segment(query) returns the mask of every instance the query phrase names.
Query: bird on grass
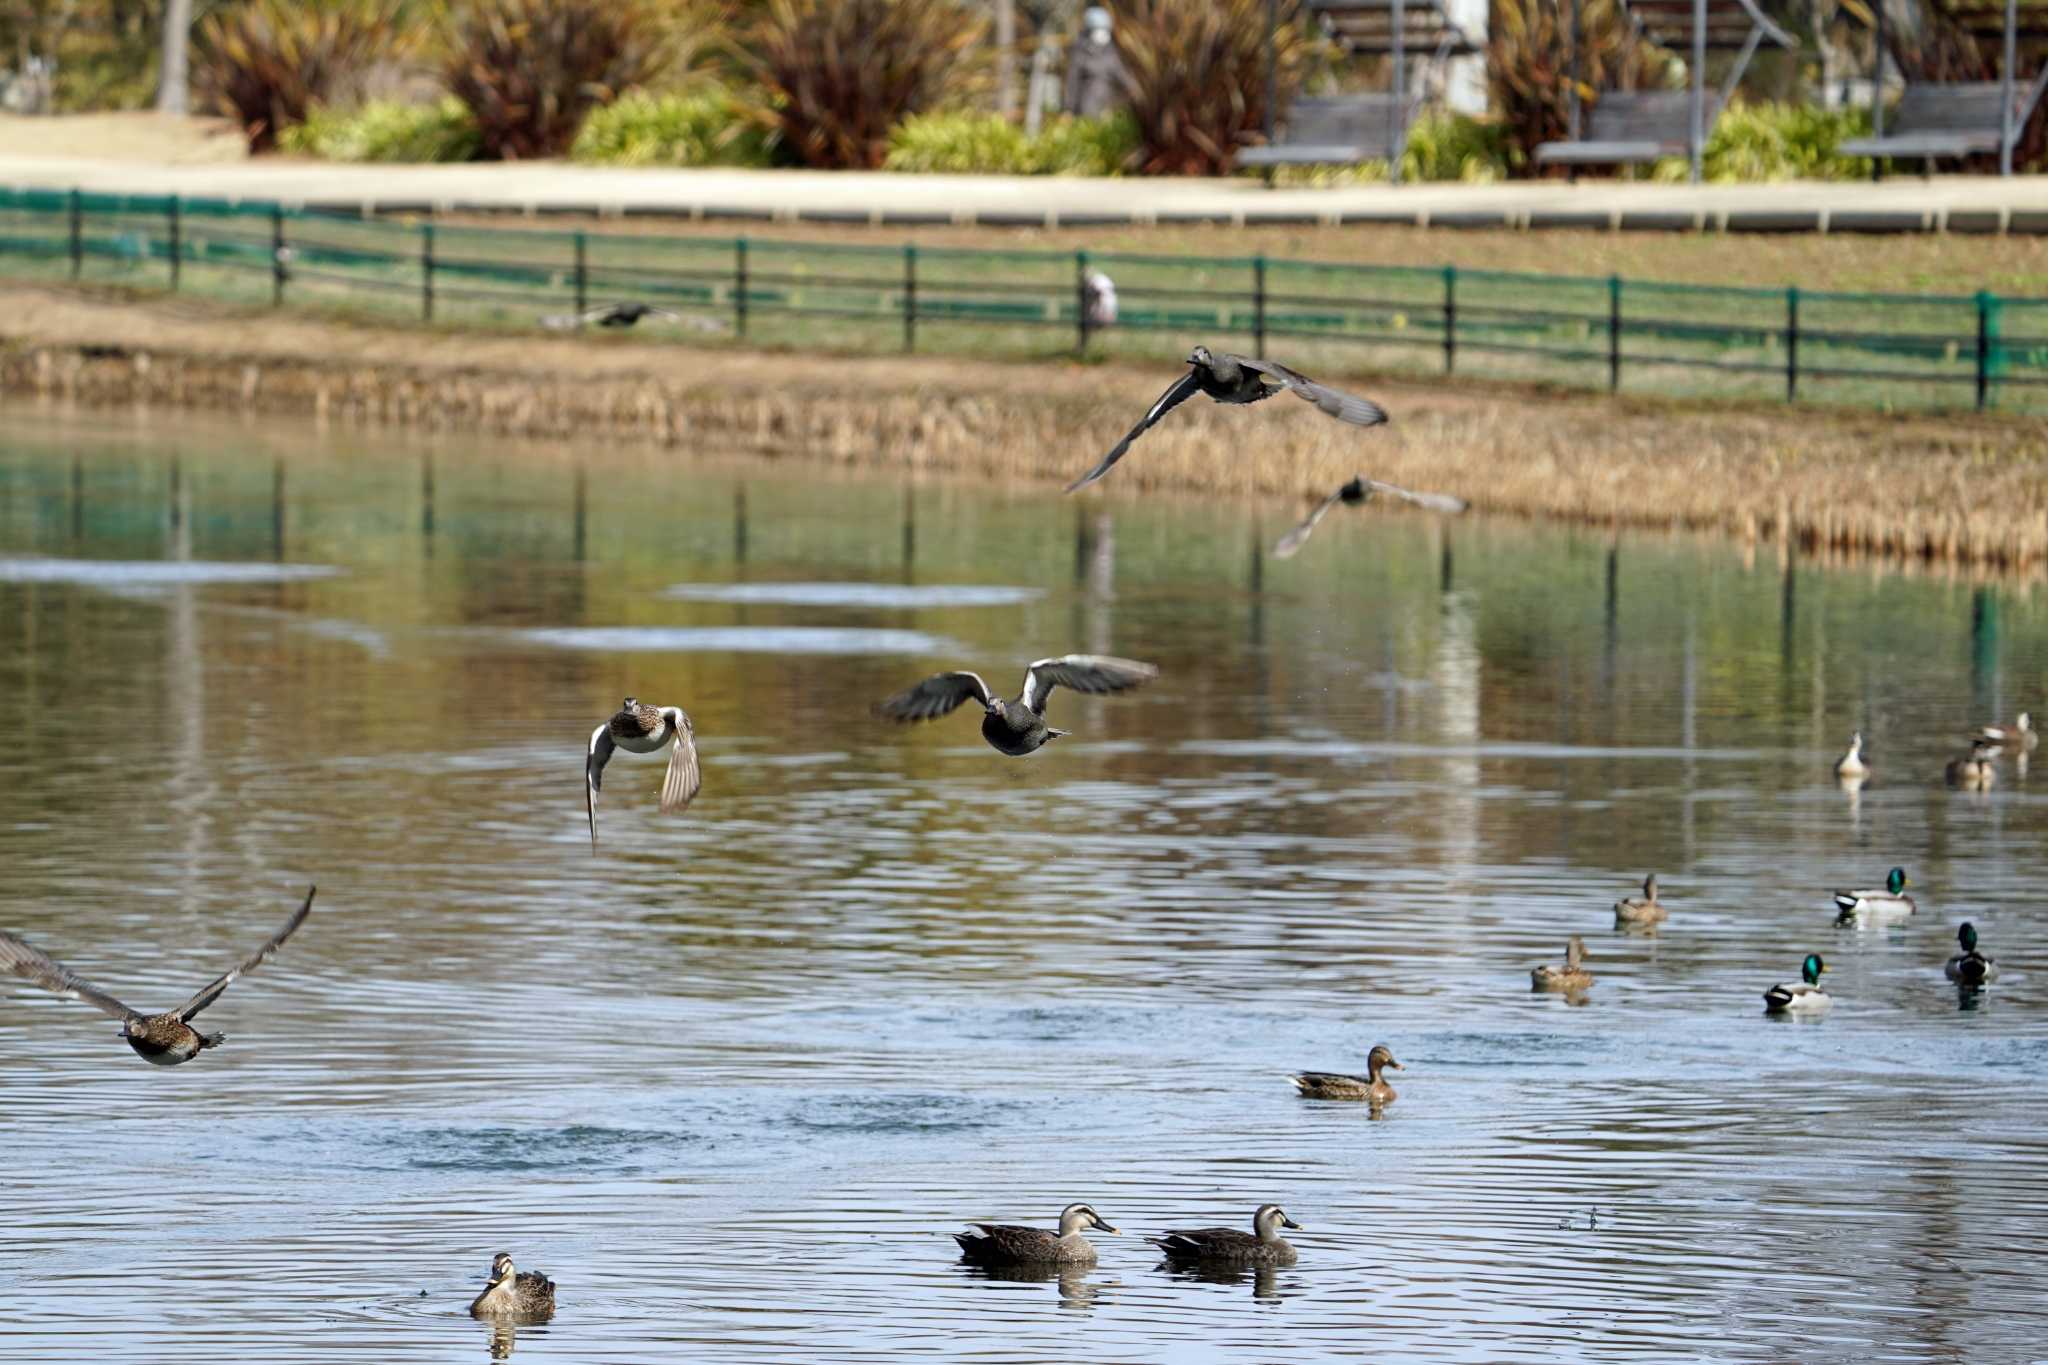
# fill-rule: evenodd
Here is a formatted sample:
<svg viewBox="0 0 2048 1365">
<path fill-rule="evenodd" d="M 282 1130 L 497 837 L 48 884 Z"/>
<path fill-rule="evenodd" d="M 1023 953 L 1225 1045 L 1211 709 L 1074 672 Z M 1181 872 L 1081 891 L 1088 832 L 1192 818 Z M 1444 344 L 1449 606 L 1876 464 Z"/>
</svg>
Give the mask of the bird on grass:
<svg viewBox="0 0 2048 1365">
<path fill-rule="evenodd" d="M 1838 922 L 1861 920 L 1901 918 L 1915 913 L 1917 907 L 1913 898 L 1902 893 L 1909 882 L 1903 867 L 1893 867 L 1888 874 L 1883 890 L 1873 889 L 1835 892 L 1833 898 L 1838 911 Z"/>
<path fill-rule="evenodd" d="M 1584 968 L 1583 962 L 1587 954 L 1582 939 L 1575 935 L 1570 938 L 1567 947 L 1565 964 L 1561 967 L 1545 964 L 1531 970 L 1532 991 L 1555 991 L 1575 994 L 1584 990 L 1594 982 L 1593 974 Z"/>
<path fill-rule="evenodd" d="M 122 1022 L 121 1038 L 143 1059 L 158 1066 L 175 1066 L 227 1041 L 225 1033 L 201 1034 L 189 1021 L 217 1000 L 229 985 L 270 958 L 308 917 L 316 890 L 310 886 L 302 905 L 263 946 L 203 988 L 176 1010 L 146 1017 L 82 979 L 22 939 L 0 931 L 0 961 L 21 976 L 57 994 L 86 1003 Z"/>
<path fill-rule="evenodd" d="M 1362 505 L 1377 495 L 1393 497 L 1430 510 L 1450 515 L 1463 513 L 1469 505 L 1463 500 L 1447 494 L 1415 492 L 1360 475 L 1353 478 L 1320 502 L 1303 520 L 1276 543 L 1272 552 L 1276 558 L 1289 558 L 1300 550 L 1321 520 L 1337 505 Z"/>
<path fill-rule="evenodd" d="M 1970 754 L 1949 760 L 1945 768 L 1945 780 L 1949 786 L 1971 791 L 1987 791 L 1996 784 L 1996 766 L 1992 757 L 1999 752 L 1999 746 L 1989 742 L 1980 735 L 1973 739 Z"/>
<path fill-rule="evenodd" d="M 538 1321 L 551 1317 L 555 1310 L 555 1283 L 539 1272 L 517 1272 L 509 1253 L 501 1252 L 494 1257 L 487 1285 L 472 1303 L 469 1310 L 472 1317 L 515 1319 Z"/>
<path fill-rule="evenodd" d="M 1802 962 L 1801 981 L 1775 985 L 1763 994 L 1767 1014 L 1808 1014 L 1822 1012 L 1831 1007 L 1832 999 L 1819 985 L 1819 977 L 1829 970 L 1819 954 L 1808 954 Z"/>
<path fill-rule="evenodd" d="M 691 718 L 679 707 L 654 707 L 630 697 L 624 699 L 618 712 L 592 732 L 586 754 L 586 802 L 593 852 L 597 849 L 595 809 L 605 767 L 617 748 L 636 754 L 649 754 L 669 745 L 669 760 L 660 795 L 660 812 L 667 815 L 685 809 L 699 792 L 701 781 Z"/>
<path fill-rule="evenodd" d="M 1366 1077 L 1338 1073 L 1306 1072 L 1296 1075 L 1292 1080 L 1302 1098 L 1337 1100 L 1365 1100 L 1375 1106 L 1393 1102 L 1397 1097 L 1393 1087 L 1381 1077 L 1383 1069 L 1405 1070 L 1385 1045 L 1376 1045 L 1368 1052 Z"/>
<path fill-rule="evenodd" d="M 1162 394 L 1143 418 L 1089 472 L 1066 487 L 1070 493 L 1103 477 L 1126 454 L 1132 443 L 1176 407 L 1201 391 L 1220 403 L 1239 405 L 1258 402 L 1284 389 L 1316 405 L 1325 414 L 1352 425 L 1368 427 L 1385 423 L 1389 417 L 1379 405 L 1315 382 L 1282 364 L 1229 354 L 1215 356 L 1204 346 L 1196 346 L 1186 359 L 1191 369 Z"/>
<path fill-rule="evenodd" d="M 995 697 L 980 675 L 967 671 L 941 672 L 876 705 L 878 715 L 903 723 L 942 717 L 971 699 L 985 707 L 981 729 L 984 739 L 1001 753 L 1024 757 L 1069 732 L 1048 727 L 1044 720 L 1045 706 L 1056 685 L 1089 694 L 1116 694 L 1154 680 L 1159 672 L 1155 665 L 1116 657 L 1077 654 L 1038 660 L 1029 665 L 1021 695 L 1009 701 Z"/>
<path fill-rule="evenodd" d="M 598 305 L 577 313 L 545 315 L 540 320 L 543 326 L 553 330 L 573 330 L 590 324 L 613 329 L 631 328 L 644 318 L 652 317 L 670 321 L 681 321 L 683 316 L 671 309 L 634 301 Z"/>
<path fill-rule="evenodd" d="M 1171 1262 L 1201 1262 L 1237 1265 L 1293 1265 L 1298 1258 L 1295 1249 L 1278 1234 L 1280 1229 L 1304 1230 L 1276 1204 L 1263 1204 L 1255 1212 L 1253 1233 L 1222 1227 L 1168 1231 L 1156 1238 L 1147 1239 Z"/>
<path fill-rule="evenodd" d="M 1647 875 L 1642 885 L 1643 897 L 1626 897 L 1614 903 L 1613 909 L 1616 925 L 1648 926 L 1663 922 L 1669 914 L 1658 898 L 1659 889 L 1656 874 Z"/>
<path fill-rule="evenodd" d="M 1094 1264 L 1097 1259 L 1096 1249 L 1083 1233 L 1090 1228 L 1116 1235 L 1120 1230 L 1107 1222 L 1087 1203 L 1074 1203 L 1061 1210 L 1057 1233 L 1024 1225 L 972 1223 L 981 1233 L 953 1233 L 965 1260 L 979 1265 Z"/>
<path fill-rule="evenodd" d="M 1949 979 L 1966 988 L 1979 987 L 1996 977 L 1996 962 L 1978 951 L 1978 936 L 1973 924 L 1966 922 L 1960 926 L 1957 936 L 1961 951 L 1948 959 L 1945 965 L 1945 973 Z"/>
</svg>

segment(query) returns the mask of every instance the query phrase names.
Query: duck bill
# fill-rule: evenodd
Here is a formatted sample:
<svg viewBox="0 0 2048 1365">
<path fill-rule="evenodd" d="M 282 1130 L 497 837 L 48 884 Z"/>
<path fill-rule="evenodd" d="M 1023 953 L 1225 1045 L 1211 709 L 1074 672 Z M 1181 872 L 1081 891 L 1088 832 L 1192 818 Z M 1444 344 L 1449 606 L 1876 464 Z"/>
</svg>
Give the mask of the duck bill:
<svg viewBox="0 0 2048 1365">
<path fill-rule="evenodd" d="M 1121 1234 L 1121 1229 L 1115 1226 L 1104 1223 L 1098 1223 L 1096 1228 L 1100 1231 L 1111 1234 Z"/>
<path fill-rule="evenodd" d="M 1302 1225 L 1290 1218 L 1282 1219 L 1282 1226 L 1288 1229 L 1295 1230 L 1305 1230 Z"/>
</svg>

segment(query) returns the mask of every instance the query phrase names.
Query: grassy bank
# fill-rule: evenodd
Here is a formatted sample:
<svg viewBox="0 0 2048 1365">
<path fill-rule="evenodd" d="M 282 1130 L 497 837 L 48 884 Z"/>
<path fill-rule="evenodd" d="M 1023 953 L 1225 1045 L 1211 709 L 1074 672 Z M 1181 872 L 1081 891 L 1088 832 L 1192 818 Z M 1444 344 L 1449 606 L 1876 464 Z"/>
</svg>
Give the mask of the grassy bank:
<svg viewBox="0 0 2048 1365">
<path fill-rule="evenodd" d="M 11 403 L 186 407 L 535 437 L 618 437 L 669 445 L 1058 484 L 1088 467 L 1162 389 L 1173 371 L 1153 366 L 972 362 L 930 357 L 834 357 L 648 343 L 628 337 L 542 338 L 419 327 L 387 327 L 58 289 L 0 288 L 0 397 Z M 1282 398 L 1253 411 L 1193 402 L 1151 433 L 1094 497 L 1127 498 L 1150 488 L 1311 496 L 1362 470 L 1391 482 L 1457 493 L 1485 512 L 1596 524 L 1704 528 L 1795 545 L 2018 569 L 2048 562 L 2048 457 L 2035 424 L 1957 416 L 1901 417 L 1718 406 L 1409 382 L 1359 381 L 1396 415 L 1388 430 L 1359 434 Z"/>
</svg>

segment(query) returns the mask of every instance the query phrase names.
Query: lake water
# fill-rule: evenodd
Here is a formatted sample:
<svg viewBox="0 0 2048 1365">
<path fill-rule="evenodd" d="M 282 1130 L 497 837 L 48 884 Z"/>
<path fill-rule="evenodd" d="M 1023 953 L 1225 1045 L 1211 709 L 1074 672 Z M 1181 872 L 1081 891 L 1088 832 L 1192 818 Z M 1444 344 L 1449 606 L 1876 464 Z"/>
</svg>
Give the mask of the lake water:
<svg viewBox="0 0 2048 1365">
<path fill-rule="evenodd" d="M 174 1071 L 143 1064 L 95 1011 L 0 975 L 0 1357 L 113 1361 L 774 1360 L 1731 1359 L 2020 1360 L 2048 1350 L 2048 976 L 2029 969 L 2047 925 L 2041 772 L 1968 797 L 1939 779 L 1969 725 L 2048 705 L 2048 625 L 2037 589 L 1793 563 L 1716 541 L 1346 511 L 1290 562 L 1262 557 L 1297 507 L 941 483 L 632 448 L 550 449 L 149 419 L 87 426 L 13 409 L 0 446 L 0 922 L 140 1008 L 167 1009 L 265 937 L 315 881 L 320 899 L 302 933 L 202 1017 L 231 1041 Z M 1008 692 L 1030 658 L 1083 649 L 1157 661 L 1159 682 L 1120 699 L 1056 694 L 1050 718 L 1075 734 L 1025 761 L 986 748 L 969 713 L 903 730 L 869 719 L 867 704 L 942 666 L 977 666 Z M 626 694 L 690 709 L 703 755 L 704 794 L 683 817 L 657 814 L 658 762 L 614 761 L 593 858 L 579 789 L 586 736 Z M 1085 1274 L 1005 1281 L 962 1267 L 950 1235 L 968 1219 L 1045 1223 L 1076 1199 L 1123 1227 Z M 1210 1281 L 1167 1272 L 1141 1238 L 1169 1226 L 1243 1225 L 1265 1200 L 1302 1222 L 1295 1268 Z M 498 1249 L 559 1282 L 554 1322 L 497 1334 L 464 1314 Z M 1407 1064 L 1385 1114 L 1293 1096 L 1294 1068 L 1358 1069 L 1376 1041 Z M 1892 929 L 1835 928 L 1830 889 L 1878 884 L 1906 866 L 1921 911 Z M 1818 1023 L 1767 1020 L 1759 996 L 1823 952 L 1836 1007 Z M 1961 1000 L 1941 968 L 1967 918 L 2003 973 L 1980 998 Z M 1615 934 L 1609 906 L 1655 870 L 1673 915 L 1656 936 Z M 1579 932 L 1598 980 L 1581 1006 L 1528 988 Z M 1877 777 L 1845 795 L 1830 765 L 1859 726 Z"/>
</svg>

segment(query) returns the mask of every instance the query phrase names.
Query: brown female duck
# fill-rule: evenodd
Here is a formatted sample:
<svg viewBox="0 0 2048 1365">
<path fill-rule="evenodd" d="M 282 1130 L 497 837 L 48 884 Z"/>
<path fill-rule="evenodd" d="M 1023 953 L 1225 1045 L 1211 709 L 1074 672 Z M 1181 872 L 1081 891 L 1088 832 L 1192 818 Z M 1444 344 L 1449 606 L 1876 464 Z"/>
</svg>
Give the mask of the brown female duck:
<svg viewBox="0 0 2048 1365">
<path fill-rule="evenodd" d="M 500 1252 L 494 1258 L 489 1279 L 485 1288 L 472 1303 L 469 1311 L 473 1317 L 541 1321 L 551 1316 L 555 1310 L 555 1283 L 538 1272 L 516 1272 L 510 1253 Z"/>
<path fill-rule="evenodd" d="M 1582 964 L 1587 954 L 1582 939 L 1575 935 L 1568 942 L 1565 965 L 1561 967 L 1546 964 L 1531 970 L 1532 990 L 1574 993 L 1584 990 L 1593 983 L 1594 977 Z"/>
<path fill-rule="evenodd" d="M 1376 1045 L 1370 1050 L 1367 1060 L 1367 1076 L 1363 1078 L 1354 1075 L 1311 1071 L 1298 1074 L 1292 1080 L 1299 1094 L 1306 1098 L 1337 1100 L 1364 1100 L 1376 1106 L 1391 1102 L 1397 1097 L 1394 1089 L 1382 1076 L 1383 1069 L 1405 1070 L 1385 1045 Z"/>
</svg>

